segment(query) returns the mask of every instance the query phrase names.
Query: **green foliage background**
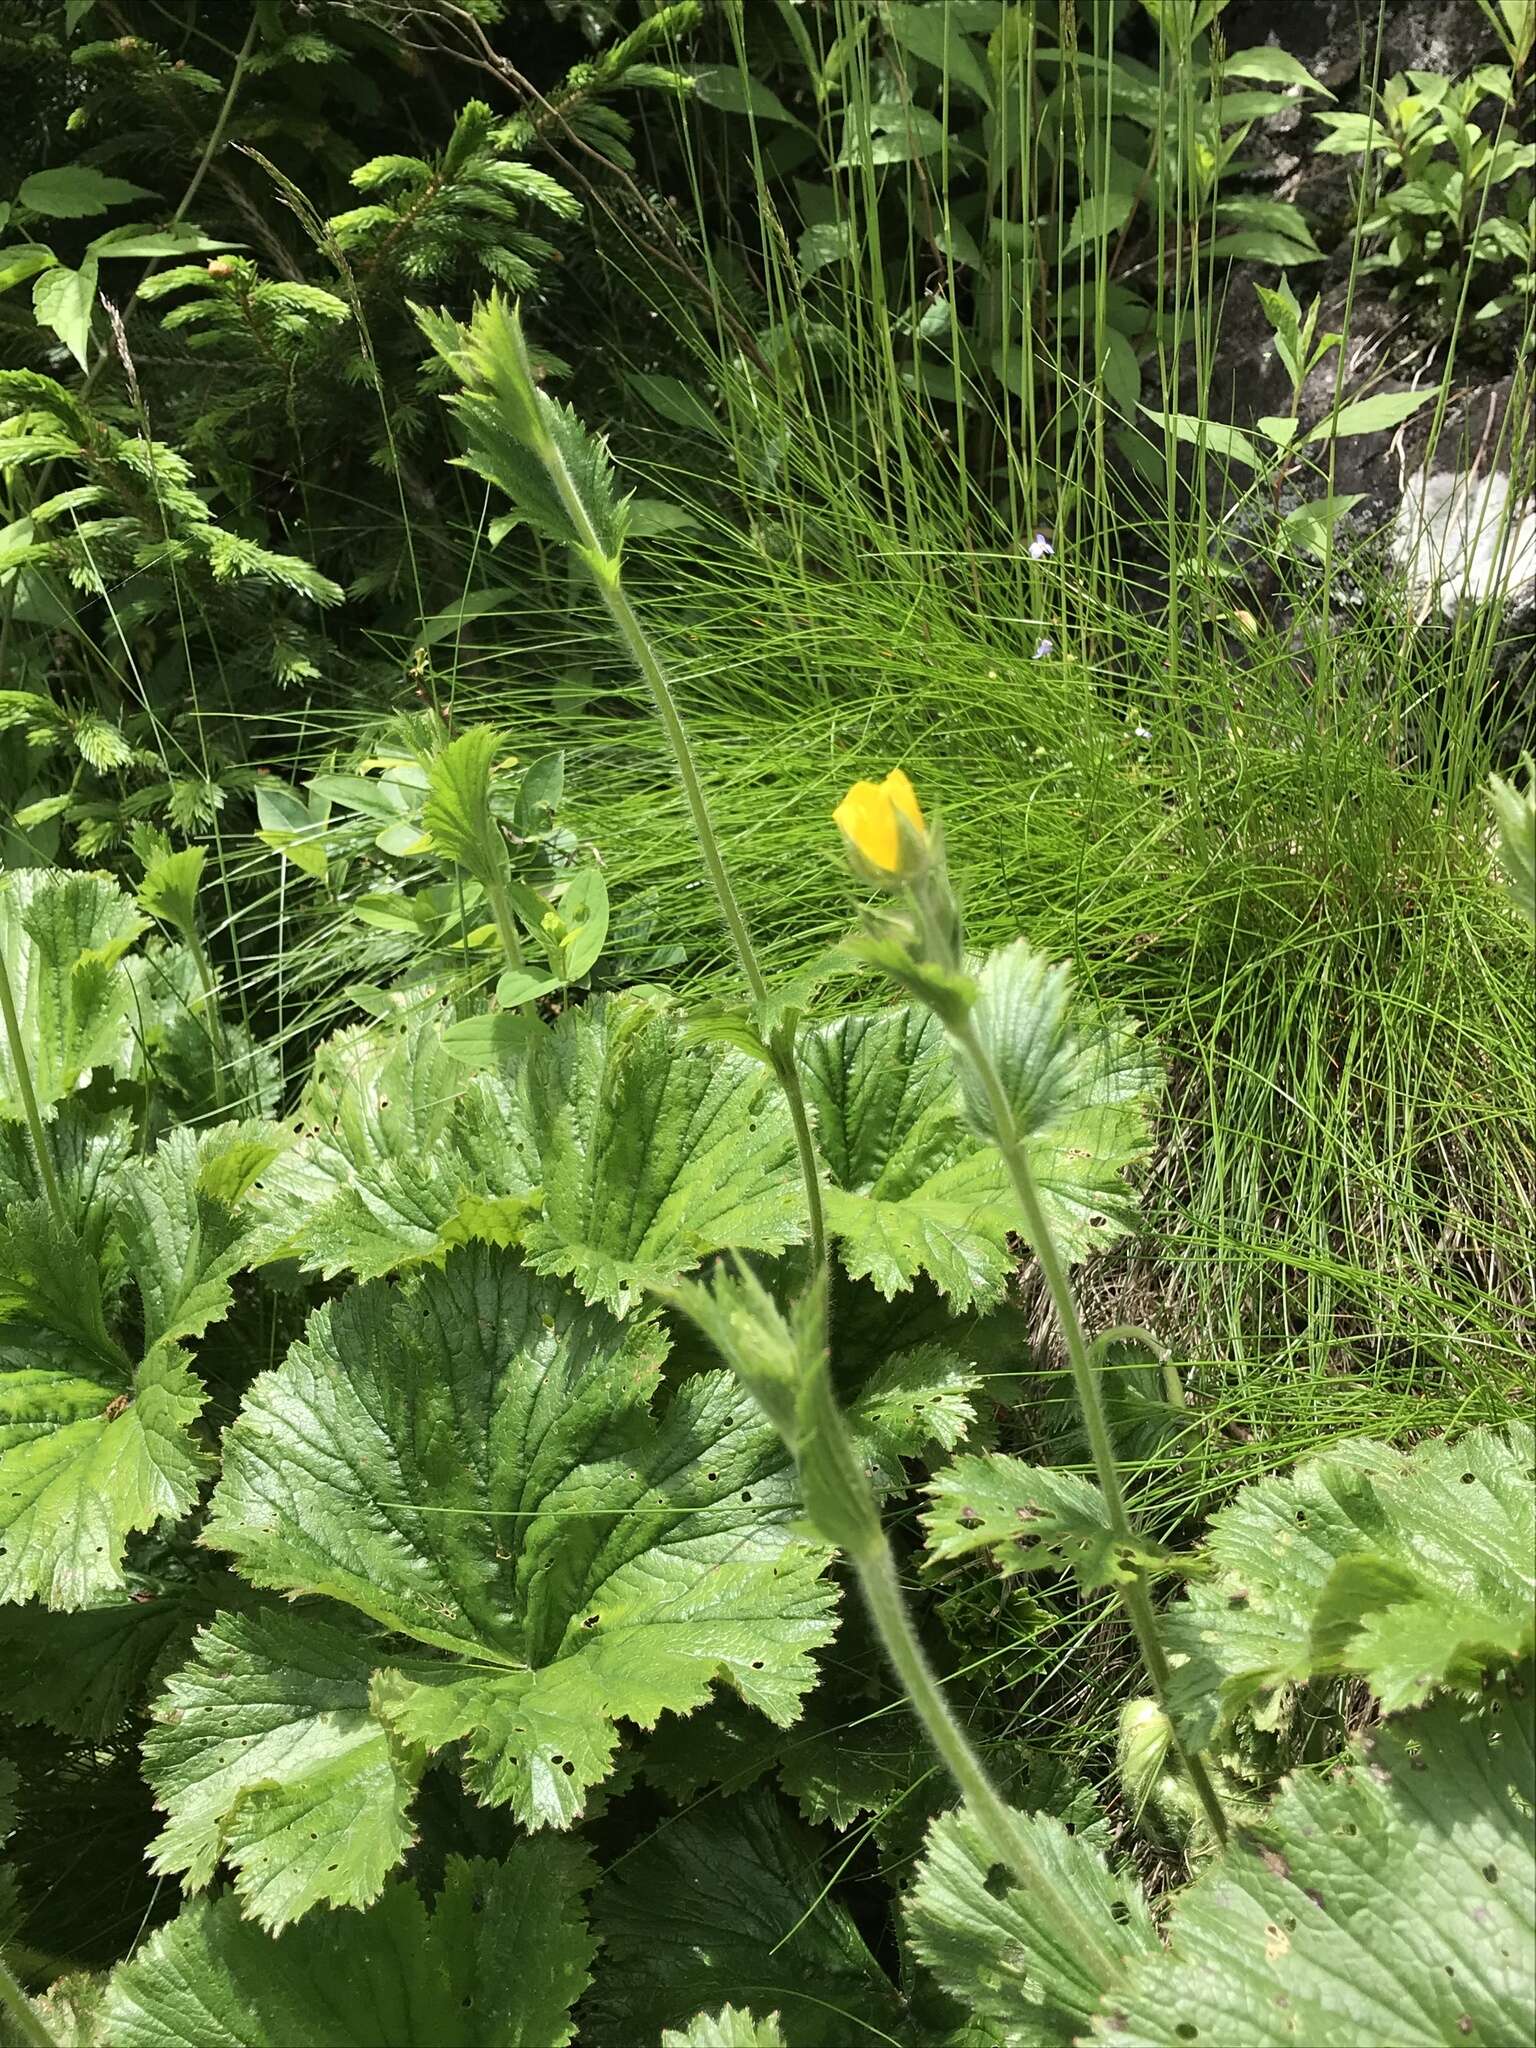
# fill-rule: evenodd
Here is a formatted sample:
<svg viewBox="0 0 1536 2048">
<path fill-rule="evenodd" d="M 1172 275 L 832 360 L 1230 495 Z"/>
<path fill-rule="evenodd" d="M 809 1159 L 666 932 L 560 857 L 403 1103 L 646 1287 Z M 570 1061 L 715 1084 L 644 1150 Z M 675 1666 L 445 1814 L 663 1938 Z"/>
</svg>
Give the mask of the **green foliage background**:
<svg viewBox="0 0 1536 2048">
<path fill-rule="evenodd" d="M 1375 75 L 1383 20 L 1361 8 L 1359 67 L 1318 76 L 1280 40 L 1242 49 L 1218 0 L 669 0 L 11 0 L 0 19 L 0 815 L 0 955 L 17 1022 L 0 1040 L 0 1944 L 19 1986 L 0 2041 L 663 2044 L 670 2048 L 1515 2039 L 1531 2009 L 1531 1445 L 1521 1417 L 1536 1340 L 1529 608 L 1406 586 L 1389 515 L 1349 465 L 1392 432 L 1466 468 L 1465 384 L 1502 394 L 1474 458 L 1505 480 L 1483 558 L 1528 554 L 1533 283 L 1530 6 L 1489 0 L 1458 73 Z M 1128 1557 L 1109 1517 L 1010 1180 L 964 1097 L 939 1020 L 838 947 L 857 911 L 829 817 L 850 781 L 903 763 L 916 782 L 1009 1018 L 1000 1051 L 1049 1084 L 1030 1156 L 1091 1327 L 1139 1544 Z M 833 1549 L 722 1275 L 711 1322 L 687 1277 L 739 1254 L 789 1316 L 812 1257 L 783 1059 L 801 1074 L 833 1240 L 831 1380 L 927 1655 L 1050 1884 L 1017 1885 L 956 1795 L 855 1594 L 855 1532 Z M 771 995 L 747 1004 L 635 637 L 669 682 Z M 1115 1598 L 1145 1584 L 1173 1652 L 1172 1723 L 1146 1704 Z M 1224 349 L 1259 316 L 1282 410 L 1227 419 Z M 1350 321 L 1374 293 L 1421 374 L 1359 368 Z M 1235 1834 L 1216 1851 L 1171 1728 L 1209 1755 Z M 1269 165 L 1296 123 L 1335 182 L 1282 197 Z M 551 432 L 573 494 L 530 448 Z"/>
</svg>

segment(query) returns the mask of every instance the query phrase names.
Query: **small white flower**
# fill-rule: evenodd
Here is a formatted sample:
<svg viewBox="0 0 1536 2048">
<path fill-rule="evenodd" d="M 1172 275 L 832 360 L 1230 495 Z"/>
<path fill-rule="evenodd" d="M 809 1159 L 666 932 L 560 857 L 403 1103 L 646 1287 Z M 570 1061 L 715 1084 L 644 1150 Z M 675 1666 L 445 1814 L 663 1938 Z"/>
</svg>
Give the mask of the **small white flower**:
<svg viewBox="0 0 1536 2048">
<path fill-rule="evenodd" d="M 1049 636 L 1039 638 L 1034 649 L 1033 659 L 1039 660 L 1049 657 L 1054 651 L 1054 642 Z"/>
<path fill-rule="evenodd" d="M 1029 546 L 1028 552 L 1032 559 L 1038 560 L 1054 556 L 1053 545 L 1045 533 L 1037 530 Z"/>
<path fill-rule="evenodd" d="M 1151 730 L 1143 725 L 1138 724 L 1134 729 L 1135 736 L 1139 739 L 1146 740 L 1150 740 L 1152 736 Z"/>
</svg>

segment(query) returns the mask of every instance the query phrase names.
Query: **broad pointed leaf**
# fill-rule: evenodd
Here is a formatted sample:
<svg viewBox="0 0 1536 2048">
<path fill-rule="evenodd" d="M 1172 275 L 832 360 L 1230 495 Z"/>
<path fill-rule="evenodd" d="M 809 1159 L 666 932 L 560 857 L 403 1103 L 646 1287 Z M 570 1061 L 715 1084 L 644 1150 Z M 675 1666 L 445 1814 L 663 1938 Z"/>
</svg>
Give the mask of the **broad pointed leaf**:
<svg viewBox="0 0 1536 2048">
<path fill-rule="evenodd" d="M 825 1554 L 792 1538 L 793 1487 L 777 1440 L 723 1374 L 689 1380 L 657 1417 L 648 1408 L 662 1350 L 656 1331 L 623 1325 L 525 1270 L 511 1253 L 470 1246 L 393 1289 L 376 1282 L 317 1312 L 281 1369 L 257 1379 L 230 1434 L 207 1541 L 232 1551 L 257 1584 L 327 1595 L 445 1657 L 395 1659 L 374 1683 L 374 1708 L 414 1749 L 466 1742 L 468 1782 L 488 1801 L 509 1802 L 526 1825 L 568 1824 L 611 1766 L 621 1718 L 649 1727 L 662 1711 L 689 1712 L 720 1678 L 784 1726 L 814 1675 L 808 1652 L 828 1638 L 831 1591 L 818 1581 Z"/>
<path fill-rule="evenodd" d="M 1536 1629 L 1536 1512 L 1531 1489 L 1532 1431 L 1521 1423 L 1501 1433 L 1479 1428 L 1456 1441 L 1434 1440 L 1406 1454 L 1367 1440 L 1341 1445 L 1284 1476 L 1251 1484 L 1210 1523 L 1206 1549 L 1214 1574 L 1195 1583 L 1166 1619 L 1170 1645 L 1186 1659 L 1177 1673 L 1176 1702 L 1200 1736 L 1245 1708 L 1263 1711 L 1286 1687 L 1320 1675 L 1364 1678 L 1388 1710 L 1416 1704 L 1437 1686 L 1474 1690 L 1486 1672 L 1529 1654 Z"/>
<path fill-rule="evenodd" d="M 347 2048 L 561 2048 L 573 2037 L 570 2009 L 588 1981 L 594 1949 L 579 1898 L 591 1876 L 572 1844 L 523 1840 L 502 1863 L 450 1858 L 444 1889 L 429 1909 L 411 1883 L 393 1883 L 370 1912 L 317 1914 L 273 1941 L 241 1916 L 233 1896 L 191 1906 L 114 1973 L 108 1996 L 108 2039 L 118 2048 Z"/>
<path fill-rule="evenodd" d="M 9 978 L 36 1097 L 44 1108 L 71 1094 L 94 1067 L 123 1068 L 131 1055 L 128 977 L 118 964 L 145 921 L 114 882 L 104 875 L 23 869 L 0 873 L 0 950 Z M 19 1120 L 23 1113 L 12 1055 L 4 1034 L 0 1034 L 0 1117 Z"/>
</svg>

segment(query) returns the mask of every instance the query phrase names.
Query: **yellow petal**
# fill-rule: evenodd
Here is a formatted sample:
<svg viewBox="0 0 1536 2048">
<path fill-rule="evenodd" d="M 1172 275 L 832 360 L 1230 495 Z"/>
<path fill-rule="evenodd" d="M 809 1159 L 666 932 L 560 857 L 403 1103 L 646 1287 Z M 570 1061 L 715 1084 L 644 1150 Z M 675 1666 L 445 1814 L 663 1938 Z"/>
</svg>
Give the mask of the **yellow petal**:
<svg viewBox="0 0 1536 2048">
<path fill-rule="evenodd" d="M 899 819 L 903 818 L 920 835 L 926 835 L 925 822 L 910 780 L 900 769 L 891 771 L 880 785 L 864 780 L 856 782 L 834 812 L 834 821 L 853 850 L 871 867 L 886 875 L 898 875 L 904 870 L 906 851 Z"/>
</svg>

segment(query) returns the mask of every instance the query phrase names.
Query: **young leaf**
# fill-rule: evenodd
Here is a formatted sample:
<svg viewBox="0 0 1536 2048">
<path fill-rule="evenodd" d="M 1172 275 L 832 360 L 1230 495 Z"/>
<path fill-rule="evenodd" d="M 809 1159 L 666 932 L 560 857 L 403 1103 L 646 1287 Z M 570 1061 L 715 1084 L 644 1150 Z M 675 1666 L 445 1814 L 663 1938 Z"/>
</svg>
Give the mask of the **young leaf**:
<svg viewBox="0 0 1536 2048">
<path fill-rule="evenodd" d="M 1262 1831 L 1241 1835 L 1171 1906 L 1165 1948 L 1147 1948 L 1106 1998 L 1095 2035 L 1122 2048 L 1182 2048 L 1191 2041 L 1295 2048 L 1296 2042 L 1506 2042 L 1524 2038 L 1536 1992 L 1536 1951 L 1530 1935 L 1536 1871 L 1530 1815 L 1536 1792 L 1528 1667 L 1523 1681 L 1488 1696 L 1482 1716 L 1451 1698 L 1388 1723 L 1364 1744 L 1359 1760 L 1326 1776 L 1299 1772 L 1267 1809 Z"/>
<path fill-rule="evenodd" d="M 315 1915 L 273 1941 L 241 1916 L 234 1896 L 191 1906 L 114 1972 L 107 1996 L 107 2038 L 118 2048 L 321 2048 L 564 2048 L 575 2032 L 569 2011 L 589 1981 L 594 1949 L 580 1900 L 592 1874 L 572 1844 L 518 1841 L 503 1862 L 449 1858 L 444 1888 L 429 1910 L 412 1883 L 392 1883 L 371 1912 Z"/>
<path fill-rule="evenodd" d="M 37 275 L 33 288 L 33 313 L 39 324 L 51 328 L 82 370 L 88 369 L 90 333 L 97 281 L 97 258 L 87 256 L 77 271 L 59 263 Z"/>
<path fill-rule="evenodd" d="M 173 852 L 163 839 L 157 844 L 147 842 L 144 873 L 138 892 L 139 906 L 150 916 L 168 924 L 184 937 L 197 933 L 197 895 L 206 861 L 206 848 L 188 847 Z"/>
<path fill-rule="evenodd" d="M 505 746 L 502 736 L 493 727 L 471 727 L 432 760 L 422 821 L 436 851 L 491 890 L 501 885 L 508 867 L 508 850 L 490 806 L 491 766 Z"/>
<path fill-rule="evenodd" d="M 543 393 L 516 308 L 494 292 L 464 329 L 445 316 L 416 311 L 416 317 L 432 346 L 465 387 L 448 401 L 463 434 L 467 451 L 458 461 L 506 494 L 517 517 L 546 539 L 577 548 L 597 566 L 617 561 L 623 549 L 628 501 L 617 492 L 613 463 L 601 438 L 589 433 L 575 414 Z"/>
<path fill-rule="evenodd" d="M 594 1916 L 606 1963 L 591 1998 L 593 2048 L 627 2048 L 727 2002 L 777 2008 L 784 2039 L 795 2048 L 843 2048 L 861 2036 L 892 2035 L 898 2025 L 896 1992 L 843 1906 L 828 1895 L 819 1843 L 770 1793 L 754 1792 L 727 1802 L 711 1801 L 664 1827 L 618 1862 L 596 1897 Z"/>
<path fill-rule="evenodd" d="M 1397 427 L 1437 396 L 1437 386 L 1421 391 L 1379 393 L 1369 398 L 1346 404 L 1310 429 L 1303 438 L 1304 444 L 1381 432 Z"/>
<path fill-rule="evenodd" d="M 119 961 L 145 923 L 116 884 L 104 875 L 23 869 L 0 873 L 0 943 L 30 1064 L 34 1090 L 42 1108 L 73 1094 L 89 1070 L 97 1066 L 122 1071 L 131 1057 L 130 982 Z M 9 1046 L 0 1034 L 0 1117 L 19 1121 L 23 1112 Z"/>
<path fill-rule="evenodd" d="M 1528 1424 L 1504 1431 L 1476 1430 L 1456 1441 L 1434 1440 L 1407 1454 L 1364 1441 L 1339 1446 L 1283 1477 L 1249 1484 L 1210 1524 L 1205 1552 L 1214 1572 L 1193 1582 L 1186 1598 L 1164 1618 L 1169 1643 L 1184 1659 L 1177 1674 L 1177 1703 L 1203 1741 L 1212 1727 L 1314 1676 L 1355 1676 L 1365 1680 L 1388 1710 L 1418 1703 L 1436 1686 L 1474 1692 L 1486 1671 L 1529 1654 L 1534 1638 L 1536 1516 L 1529 1484 L 1533 1439 Z"/>
<path fill-rule="evenodd" d="M 1183 444 L 1204 447 L 1212 454 L 1255 471 L 1264 468 L 1266 459 L 1241 430 L 1199 416 L 1165 412 L 1143 405 L 1142 412 Z"/>
<path fill-rule="evenodd" d="M 449 1654 L 393 1667 L 374 1681 L 375 1711 L 415 1750 L 467 1743 L 467 1779 L 484 1800 L 511 1804 L 525 1826 L 568 1825 L 612 1766 L 620 1718 L 651 1726 L 660 1712 L 690 1712 L 721 1678 L 783 1726 L 814 1675 L 807 1652 L 828 1639 L 831 1592 L 818 1581 L 825 1555 L 789 1536 L 794 1491 L 779 1443 L 724 1374 L 686 1381 L 658 1419 L 648 1411 L 662 1344 L 645 1325 L 624 1326 L 528 1273 L 510 1254 L 473 1246 L 392 1288 L 375 1282 L 318 1311 L 280 1369 L 257 1379 L 230 1434 L 207 1541 L 233 1552 L 256 1583 L 339 1599 L 391 1631 Z"/>
<path fill-rule="evenodd" d="M 942 1563 L 986 1549 L 1004 1573 L 1073 1570 L 1086 1591 L 1130 1580 L 1143 1568 L 1167 1561 L 1160 1547 L 1143 1538 L 1128 1546 L 1114 1538 L 1102 1494 L 1091 1482 L 1070 1471 L 1029 1466 L 1015 1457 L 990 1454 L 959 1458 L 941 1472 L 928 1488 L 933 1505 L 924 1516 L 932 1559 Z"/>
<path fill-rule="evenodd" d="M 700 2013 L 683 2029 L 665 2028 L 661 2036 L 661 2048 L 786 2048 L 776 2012 L 758 2020 L 750 2011 L 727 2004 L 716 2013 Z"/>
</svg>

